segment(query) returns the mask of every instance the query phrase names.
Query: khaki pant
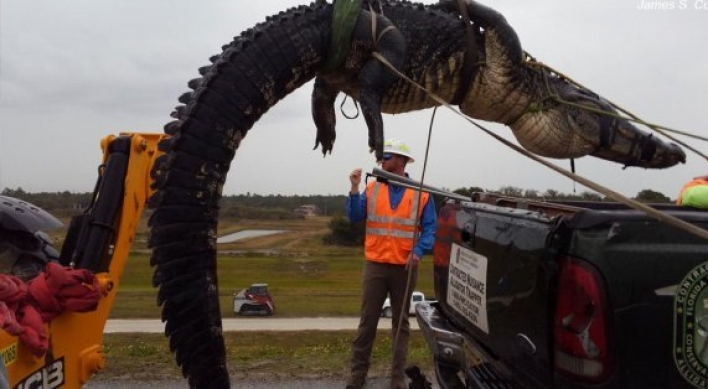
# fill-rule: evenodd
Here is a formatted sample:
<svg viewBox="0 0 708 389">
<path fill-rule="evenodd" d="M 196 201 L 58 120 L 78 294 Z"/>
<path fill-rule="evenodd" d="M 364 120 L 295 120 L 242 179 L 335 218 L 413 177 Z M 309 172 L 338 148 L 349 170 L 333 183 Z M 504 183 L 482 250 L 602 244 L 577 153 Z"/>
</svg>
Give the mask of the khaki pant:
<svg viewBox="0 0 708 389">
<path fill-rule="evenodd" d="M 392 387 L 397 387 L 404 384 L 404 369 L 406 364 L 410 331 L 408 313 L 411 295 L 417 282 L 417 269 L 413 271 L 411 283 L 408 287 L 408 295 L 405 296 L 408 273 L 404 265 L 395 265 L 366 261 L 363 272 L 362 283 L 362 293 L 361 316 L 357 334 L 352 347 L 351 370 L 348 384 L 356 387 L 363 384 L 370 366 L 370 358 L 384 301 L 390 293 L 393 317 L 392 322 L 392 337 L 395 343 L 401 311 L 406 312 L 403 316 L 397 341 L 393 346 L 392 365 L 391 369 Z"/>
</svg>

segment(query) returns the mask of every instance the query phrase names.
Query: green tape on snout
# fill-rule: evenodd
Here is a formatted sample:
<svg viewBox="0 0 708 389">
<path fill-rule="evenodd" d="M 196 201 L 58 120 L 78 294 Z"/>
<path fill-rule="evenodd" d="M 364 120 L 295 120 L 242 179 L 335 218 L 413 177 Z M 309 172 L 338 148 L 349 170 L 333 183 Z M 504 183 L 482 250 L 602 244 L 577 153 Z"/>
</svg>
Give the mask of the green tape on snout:
<svg viewBox="0 0 708 389">
<path fill-rule="evenodd" d="M 332 26 L 332 36 L 329 49 L 328 54 L 323 67 L 323 72 L 330 72 L 340 67 L 346 59 L 351 47 L 351 37 L 359 15 L 361 11 L 362 0 L 335 0 L 333 5 Z"/>
</svg>

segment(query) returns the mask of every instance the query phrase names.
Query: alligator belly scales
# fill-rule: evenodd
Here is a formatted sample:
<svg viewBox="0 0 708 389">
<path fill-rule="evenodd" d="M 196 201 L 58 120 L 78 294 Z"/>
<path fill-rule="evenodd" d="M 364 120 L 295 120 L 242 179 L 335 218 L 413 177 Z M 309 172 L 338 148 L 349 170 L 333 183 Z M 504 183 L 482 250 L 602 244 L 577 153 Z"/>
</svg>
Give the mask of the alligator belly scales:
<svg viewBox="0 0 708 389">
<path fill-rule="evenodd" d="M 633 167 L 666 168 L 685 161 L 683 150 L 635 128 L 631 123 L 548 100 L 551 93 L 566 100 L 614 113 L 602 97 L 527 65 L 516 33 L 499 13 L 475 2 L 465 2 L 471 23 L 465 23 L 455 0 L 447 0 L 431 6 L 399 1 L 363 1 L 344 63 L 339 68 L 324 72 L 332 33 L 333 6 L 325 2 L 289 9 L 242 33 L 198 71 L 202 76 L 189 82 L 190 91 L 179 97 L 180 104 L 171 115 L 176 119 L 165 126 L 165 132 L 172 136 L 160 146 L 166 152 L 157 162 L 153 175 L 157 192 L 149 201 L 152 208 L 150 241 L 154 278 L 171 348 L 192 388 L 228 388 L 229 384 L 219 310 L 215 244 L 220 195 L 232 159 L 243 138 L 256 121 L 278 101 L 313 78 L 312 112 L 316 130 L 316 144 L 326 154 L 332 151 L 335 138 L 334 101 L 339 93 L 345 93 L 359 101 L 369 132 L 369 146 L 380 160 L 384 136 L 382 113 L 399 113 L 428 108 L 436 104 L 419 90 L 400 79 L 371 55 L 375 50 L 406 75 L 448 101 L 457 103 L 465 114 L 475 118 L 507 124 L 523 147 L 544 157 L 567 158 L 590 155 Z"/>
</svg>

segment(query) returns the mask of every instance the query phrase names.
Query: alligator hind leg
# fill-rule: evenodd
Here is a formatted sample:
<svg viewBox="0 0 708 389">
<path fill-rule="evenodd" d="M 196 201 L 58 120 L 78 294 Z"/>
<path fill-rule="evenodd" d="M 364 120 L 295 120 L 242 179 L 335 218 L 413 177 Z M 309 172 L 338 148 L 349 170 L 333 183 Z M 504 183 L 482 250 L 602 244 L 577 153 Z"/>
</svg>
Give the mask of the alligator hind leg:
<svg viewBox="0 0 708 389">
<path fill-rule="evenodd" d="M 370 58 L 359 73 L 360 86 L 359 100 L 369 133 L 369 148 L 375 152 L 376 161 L 382 161 L 384 140 L 383 127 L 383 121 L 381 113 L 381 105 L 383 97 L 396 80 L 397 76 L 384 64 L 377 59 Z M 379 26 L 378 35 L 374 37 L 375 49 L 391 64 L 399 70 L 404 62 L 406 46 L 405 39 L 398 29 L 392 27 L 391 21 L 379 16 L 376 21 Z"/>
</svg>

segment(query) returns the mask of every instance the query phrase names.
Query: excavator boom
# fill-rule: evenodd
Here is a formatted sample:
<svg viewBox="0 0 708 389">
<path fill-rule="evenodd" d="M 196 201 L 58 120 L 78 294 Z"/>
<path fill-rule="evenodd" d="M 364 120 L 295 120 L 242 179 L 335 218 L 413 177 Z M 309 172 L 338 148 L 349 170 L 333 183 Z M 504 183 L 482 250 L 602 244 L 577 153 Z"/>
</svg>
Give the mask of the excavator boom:
<svg viewBox="0 0 708 389">
<path fill-rule="evenodd" d="M 102 351 L 104 327 L 114 302 L 140 219 L 148 198 L 152 193 L 150 172 L 155 158 L 159 156 L 158 142 L 167 136 L 163 134 L 131 133 L 122 133 L 117 136 L 106 136 L 101 142 L 103 157 L 91 203 L 84 213 L 72 219 L 58 262 L 66 268 L 88 270 L 96 276 L 101 294 L 97 308 L 89 312 L 63 312 L 45 325 L 49 338 L 49 350 L 38 358 L 19 338 L 0 330 L 0 352 L 6 368 L 10 387 L 19 389 L 52 388 L 78 389 L 88 381 L 91 376 L 105 366 L 105 359 Z"/>
</svg>

